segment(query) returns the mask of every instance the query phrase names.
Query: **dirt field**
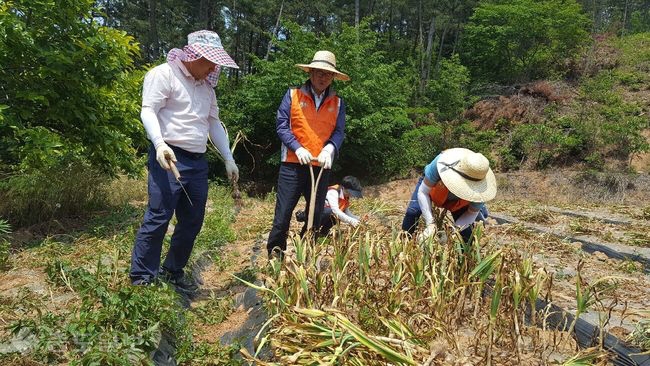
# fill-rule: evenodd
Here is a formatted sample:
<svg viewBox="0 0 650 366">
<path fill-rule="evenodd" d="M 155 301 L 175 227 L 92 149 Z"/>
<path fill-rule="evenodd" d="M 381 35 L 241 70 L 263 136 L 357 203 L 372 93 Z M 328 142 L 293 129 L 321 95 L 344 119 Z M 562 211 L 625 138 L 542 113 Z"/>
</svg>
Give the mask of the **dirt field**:
<svg viewBox="0 0 650 366">
<path fill-rule="evenodd" d="M 591 284 L 604 276 L 616 277 L 616 286 L 602 299 L 603 305 L 612 310 L 609 315 L 592 311 L 580 316 L 593 324 L 605 323 L 604 328 L 621 339 L 626 339 L 640 320 L 647 319 L 650 306 L 650 278 L 647 267 L 638 261 L 614 259 L 599 251 L 588 253 L 578 239 L 591 241 L 624 249 L 650 260 L 650 202 L 649 198 L 650 178 L 646 175 L 635 176 L 586 177 L 579 172 L 530 172 L 498 175 L 499 194 L 488 206 L 494 216 L 507 216 L 517 223 L 500 223 L 493 219 L 489 220 L 486 232 L 488 239 L 501 245 L 515 246 L 523 253 L 530 253 L 537 267 L 544 267 L 553 278 L 553 289 L 548 298 L 571 313 L 575 310 L 575 283 L 580 263 L 582 279 Z M 191 304 L 194 309 L 215 304 L 215 298 L 233 307 L 222 320 L 197 324 L 194 333 L 197 341 L 228 343 L 236 337 L 245 337 L 250 342 L 264 320 L 258 299 L 250 297 L 246 287 L 234 279 L 233 274 L 243 277 L 262 271 L 266 264 L 265 240 L 273 218 L 274 200 L 272 196 L 266 199 L 246 197 L 233 225 L 236 240 L 222 248 L 200 271 L 201 291 Z M 375 212 L 366 224 L 381 227 L 400 226 L 405 208 L 418 178 L 412 178 L 364 188 L 365 198 L 352 202 L 352 211 L 359 215 L 366 214 L 371 206 Z M 43 274 L 27 265 L 2 275 L 0 294 L 5 299 L 17 298 L 21 288 L 45 295 L 48 291 Z M 530 225 L 543 228 L 546 233 L 529 229 Z M 292 230 L 297 232 L 301 226 L 293 220 Z M 61 299 L 56 306 L 64 306 L 69 299 Z"/>
</svg>

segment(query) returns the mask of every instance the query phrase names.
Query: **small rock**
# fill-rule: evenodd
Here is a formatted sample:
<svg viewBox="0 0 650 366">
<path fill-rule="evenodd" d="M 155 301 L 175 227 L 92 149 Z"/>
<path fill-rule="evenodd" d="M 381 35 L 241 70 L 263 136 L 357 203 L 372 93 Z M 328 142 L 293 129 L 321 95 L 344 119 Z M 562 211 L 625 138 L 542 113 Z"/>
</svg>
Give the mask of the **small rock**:
<svg viewBox="0 0 650 366">
<path fill-rule="evenodd" d="M 577 275 L 577 271 L 573 268 L 569 267 L 566 267 L 561 270 L 562 274 L 566 277 L 574 277 Z"/>
<path fill-rule="evenodd" d="M 21 328 L 17 334 L 10 339 L 8 343 L 4 343 L 0 344 L 0 354 L 17 353 L 24 353 L 37 346 L 38 340 L 34 334 L 27 328 Z"/>
<path fill-rule="evenodd" d="M 595 251 L 593 254 L 593 255 L 597 260 L 602 261 L 606 261 L 610 258 L 604 253 L 599 251 Z"/>
</svg>

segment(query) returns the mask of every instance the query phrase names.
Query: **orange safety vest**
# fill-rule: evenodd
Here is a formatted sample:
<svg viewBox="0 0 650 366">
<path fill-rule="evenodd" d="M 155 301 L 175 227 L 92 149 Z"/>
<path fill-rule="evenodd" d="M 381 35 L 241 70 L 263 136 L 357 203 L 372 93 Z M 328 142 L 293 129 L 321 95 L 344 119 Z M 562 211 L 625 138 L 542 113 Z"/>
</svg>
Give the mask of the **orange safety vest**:
<svg viewBox="0 0 650 366">
<path fill-rule="evenodd" d="M 350 205 L 350 203 L 349 198 L 344 197 L 346 196 L 341 197 L 341 195 L 339 191 L 340 185 L 334 185 L 328 187 L 328 190 L 334 189 L 337 191 L 339 199 L 338 200 L 339 208 L 341 211 L 345 211 Z M 329 203 L 326 200 L 326 207 L 330 207 Z"/>
<path fill-rule="evenodd" d="M 431 189 L 429 193 L 432 202 L 435 206 L 445 208 L 452 212 L 455 212 L 469 205 L 471 202 L 464 200 L 460 199 L 452 201 L 447 199 L 449 192 L 448 188 L 443 184 L 442 180 L 439 180 Z M 423 181 L 421 184 L 425 184 Z"/>
<path fill-rule="evenodd" d="M 334 91 L 321 102 L 321 106 L 317 111 L 315 102 L 311 95 L 299 89 L 291 89 L 291 101 L 290 124 L 292 132 L 300 144 L 310 152 L 312 156 L 317 157 L 335 129 L 340 106 L 340 98 L 335 95 Z M 282 157 L 282 162 L 298 163 L 299 161 L 294 151 L 288 149 L 286 155 Z M 317 166 L 317 161 L 311 164 Z"/>
</svg>

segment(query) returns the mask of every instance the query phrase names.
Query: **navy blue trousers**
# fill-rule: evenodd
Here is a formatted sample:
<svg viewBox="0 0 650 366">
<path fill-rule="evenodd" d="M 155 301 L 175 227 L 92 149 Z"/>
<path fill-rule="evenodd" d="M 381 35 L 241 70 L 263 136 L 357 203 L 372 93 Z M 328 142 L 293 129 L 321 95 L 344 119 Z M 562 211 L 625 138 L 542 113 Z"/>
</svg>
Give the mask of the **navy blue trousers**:
<svg viewBox="0 0 650 366">
<path fill-rule="evenodd" d="M 171 217 L 175 214 L 177 222 L 171 239 L 170 248 L 162 265 L 162 269 L 172 278 L 177 278 L 183 276 L 183 270 L 189 259 L 195 239 L 201 228 L 204 217 L 208 191 L 208 167 L 207 162 L 203 154 L 195 154 L 172 146 L 177 160 L 176 164 L 181 176 L 181 181 L 190 196 L 192 207 L 181 187 L 171 172 L 163 169 L 156 160 L 156 151 L 152 145 L 149 150 L 148 167 L 148 205 L 143 222 L 136 235 L 135 244 L 132 252 L 130 276 L 133 282 L 140 280 L 151 281 L 158 276 L 159 272 L 163 239 L 166 234 Z"/>
<path fill-rule="evenodd" d="M 310 200 L 311 194 L 311 182 L 309 166 L 292 163 L 282 163 L 279 172 L 276 199 L 275 213 L 273 223 L 267 243 L 267 249 L 269 254 L 274 247 L 279 247 L 282 251 L 286 250 L 288 232 L 293 211 L 302 195 L 308 204 Z M 328 184 L 329 182 L 330 170 L 326 169 L 322 173 L 316 193 L 313 228 L 318 228 L 320 224 L 321 214 L 324 207 Z M 314 173 L 314 180 L 317 179 L 321 167 L 313 167 Z M 301 237 L 306 231 L 307 221 L 306 219 L 301 231 Z M 306 216 L 307 218 L 309 214 L 309 206 L 307 203 Z"/>
<path fill-rule="evenodd" d="M 332 213 L 332 209 L 329 207 L 325 207 L 322 212 L 321 215 L 319 234 L 320 236 L 324 236 L 328 235 L 332 227 L 338 222 L 338 218 Z"/>
<path fill-rule="evenodd" d="M 419 188 L 423 181 L 423 177 L 421 177 L 418 182 L 411 196 L 402 224 L 402 230 L 406 231 L 410 234 L 413 235 L 417 227 L 418 221 L 422 213 L 417 197 Z M 462 237 L 465 242 L 469 242 L 474 227 L 474 223 L 464 229 L 460 232 Z M 486 208 L 485 204 L 479 212 L 475 221 L 484 221 L 488 216 L 487 206 Z M 454 220 L 458 219 L 462 214 L 466 212 L 469 206 L 465 207 L 452 213 Z"/>
</svg>

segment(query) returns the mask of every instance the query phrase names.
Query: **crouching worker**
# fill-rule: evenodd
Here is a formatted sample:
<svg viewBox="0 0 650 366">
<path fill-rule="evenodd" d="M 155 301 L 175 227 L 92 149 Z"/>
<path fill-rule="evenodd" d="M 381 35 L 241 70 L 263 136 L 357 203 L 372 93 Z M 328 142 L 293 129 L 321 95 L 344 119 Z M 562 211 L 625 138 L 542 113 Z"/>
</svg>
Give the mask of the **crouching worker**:
<svg viewBox="0 0 650 366">
<path fill-rule="evenodd" d="M 345 176 L 340 185 L 329 186 L 326 195 L 325 206 L 321 214 L 320 225 L 318 231 L 320 236 L 326 236 L 338 220 L 354 227 L 358 226 L 361 218 L 353 214 L 350 210 L 350 198 L 362 198 L 362 188 L 360 182 L 356 177 L 350 176 Z M 298 222 L 307 222 L 306 212 L 302 210 L 295 213 Z"/>
<path fill-rule="evenodd" d="M 484 203 L 491 200 L 495 197 L 497 190 L 496 178 L 489 166 L 489 160 L 483 155 L 464 148 L 452 148 L 442 152 L 429 164 L 424 168 L 424 176 L 419 180 L 410 200 L 402 225 L 402 229 L 413 235 L 416 229 L 420 214 L 424 219 L 426 226 L 420 237 L 422 241 L 435 234 L 437 229 L 432 213 L 432 205 L 450 211 L 465 243 L 470 241 L 475 222 L 487 219 L 487 209 Z"/>
</svg>

